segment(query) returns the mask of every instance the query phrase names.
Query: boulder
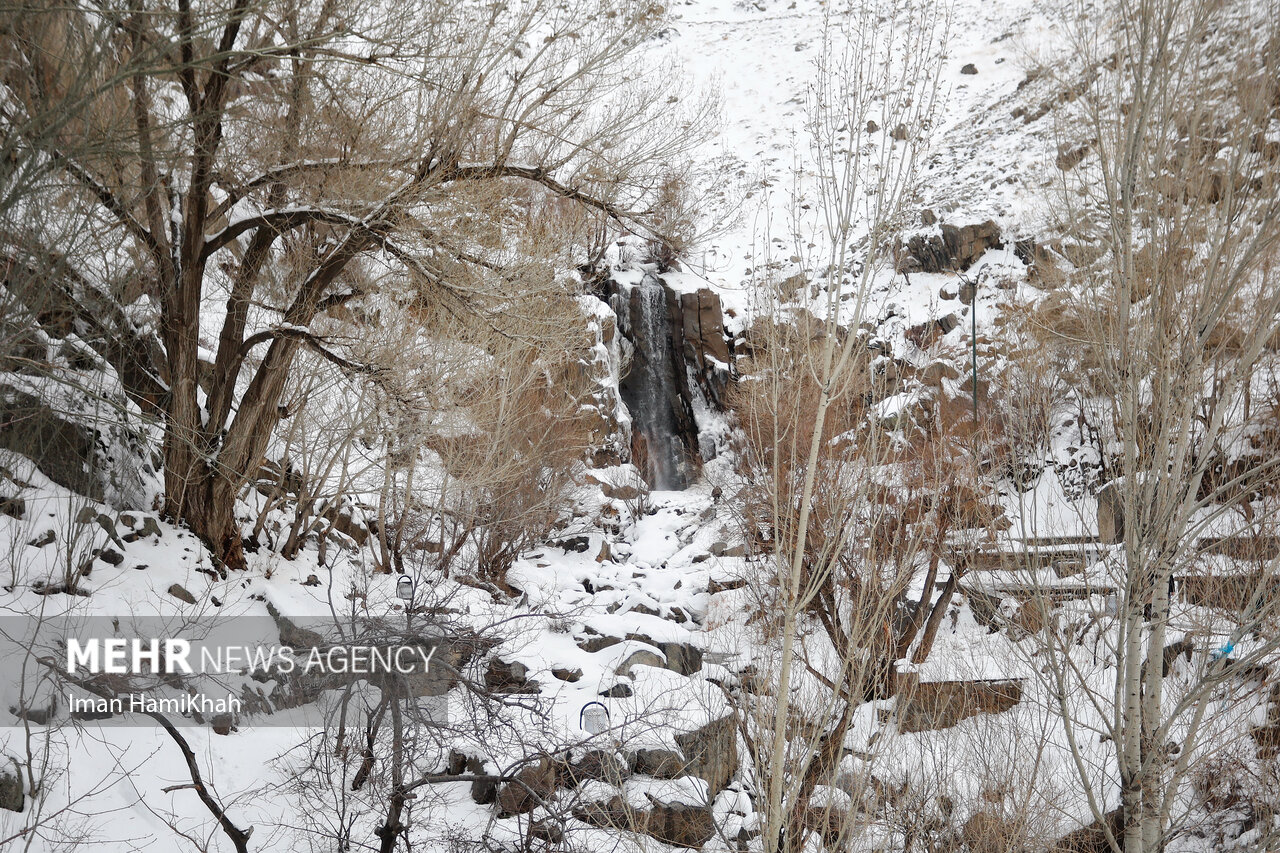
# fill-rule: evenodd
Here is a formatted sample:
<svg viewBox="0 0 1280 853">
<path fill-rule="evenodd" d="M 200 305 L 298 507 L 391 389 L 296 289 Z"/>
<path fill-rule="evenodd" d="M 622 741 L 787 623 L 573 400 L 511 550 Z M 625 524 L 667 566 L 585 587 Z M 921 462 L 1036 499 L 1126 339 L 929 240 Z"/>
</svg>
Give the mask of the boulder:
<svg viewBox="0 0 1280 853">
<path fill-rule="evenodd" d="M 97 459 L 96 436 L 83 426 L 65 419 L 40 399 L 7 385 L 0 385 L 0 447 L 28 456 L 45 476 L 59 485 L 99 501 L 105 497 L 102 482 L 93 474 Z"/>
<path fill-rule="evenodd" d="M 120 508 L 144 503 L 149 491 L 142 478 L 150 466 L 139 456 L 143 453 L 141 438 L 127 434 L 125 427 L 111 425 L 102 429 L 73 419 L 58 407 L 12 386 L 0 382 L 0 447 L 27 456 L 44 475 L 57 484 L 97 501 L 111 503 Z"/>
<path fill-rule="evenodd" d="M 560 540 L 551 542 L 550 544 L 561 549 L 567 553 L 586 553 L 590 547 L 590 536 L 584 534 L 570 537 Z"/>
<path fill-rule="evenodd" d="M 625 484 L 613 484 L 606 481 L 601 483 L 602 492 L 607 498 L 625 501 L 631 501 L 637 499 L 641 494 L 640 489 L 633 485 Z"/>
<path fill-rule="evenodd" d="M 351 539 L 357 546 L 362 547 L 366 544 L 371 534 L 368 525 L 356 519 L 351 510 L 340 510 L 336 507 L 332 507 L 322 516 L 330 522 L 331 529 Z"/>
<path fill-rule="evenodd" d="M 662 749 L 638 749 L 633 757 L 633 769 L 635 773 L 662 779 L 675 779 L 685 775 L 686 761 L 677 751 Z"/>
<path fill-rule="evenodd" d="M 935 320 L 937 326 L 943 335 L 947 334 L 956 328 L 960 325 L 960 321 L 954 313 L 949 313 Z"/>
<path fill-rule="evenodd" d="M 615 795 L 605 802 L 590 802 L 576 806 L 573 811 L 574 817 L 590 825 L 607 829 L 624 829 L 633 830 L 639 822 L 637 813 L 628 808 L 620 796 Z"/>
<path fill-rule="evenodd" d="M 591 653 L 597 652 L 622 642 L 620 638 L 608 636 L 594 636 L 577 642 L 578 647 L 584 651 Z"/>
<path fill-rule="evenodd" d="M 738 543 L 731 546 L 727 543 L 721 540 L 713 543 L 709 549 L 712 555 L 716 557 L 727 557 L 729 558 L 746 556 L 746 546 L 742 543 Z"/>
<path fill-rule="evenodd" d="M 940 272 L 952 270 L 966 271 L 987 249 L 1001 245 L 1001 232 L 998 225 L 991 219 L 984 222 L 960 226 L 944 223 L 940 227 L 940 233 L 914 235 L 907 242 L 907 251 L 900 262 L 900 272 Z"/>
<path fill-rule="evenodd" d="M 456 775 L 469 774 L 475 776 L 485 775 L 485 766 L 483 761 L 475 756 L 470 756 L 455 750 L 449 753 L 447 770 L 451 774 Z M 476 779 L 470 785 L 470 796 L 475 803 L 485 805 L 493 803 L 497 796 L 497 783 L 491 779 Z"/>
<path fill-rule="evenodd" d="M 24 787 L 22 777 L 16 766 L 8 765 L 0 765 L 0 808 L 15 812 L 23 812 L 25 804 Z"/>
<path fill-rule="evenodd" d="M 640 665 L 652 666 L 660 668 L 665 668 L 666 662 L 659 654 L 643 649 L 634 651 L 616 668 L 615 673 L 620 676 L 631 676 L 633 667 Z"/>
<path fill-rule="evenodd" d="M 50 529 L 45 531 L 41 534 L 29 540 L 27 544 L 36 548 L 42 548 L 55 542 L 57 538 L 55 531 Z"/>
<path fill-rule="evenodd" d="M 628 633 L 625 639 L 646 644 L 660 650 L 665 659 L 664 667 L 681 675 L 691 675 L 701 670 L 703 658 L 702 650 L 691 644 L 674 641 L 660 642 L 645 634 L 637 633 Z M 671 608 L 671 619 L 679 624 L 687 619 L 679 608 Z"/>
<path fill-rule="evenodd" d="M 560 849 L 564 839 L 564 833 L 563 826 L 550 819 L 544 819 L 531 822 L 529 829 L 530 838 L 541 841 L 555 849 Z"/>
<path fill-rule="evenodd" d="M 16 496 L 12 497 L 0 496 L 0 514 L 9 516 L 15 519 L 21 520 L 24 516 L 26 511 L 26 503 L 24 499 Z"/>
<path fill-rule="evenodd" d="M 699 671 L 702 667 L 703 652 L 691 644 L 675 642 L 666 642 L 659 645 L 665 655 L 667 668 L 681 675 L 691 675 Z"/>
<path fill-rule="evenodd" d="M 578 760 L 566 763 L 562 768 L 563 779 L 562 784 L 567 787 L 574 787 L 585 781 L 604 781 L 617 786 L 629 775 L 629 770 L 625 763 L 613 752 L 602 750 L 588 750 Z"/>
<path fill-rule="evenodd" d="M 970 717 L 986 713 L 1002 713 L 1020 702 L 1022 695 L 1022 683 L 1018 680 L 953 681 L 925 682 L 904 678 L 900 686 L 897 701 L 897 719 L 899 731 L 908 733 L 949 728 Z"/>
<path fill-rule="evenodd" d="M 711 839 L 715 829 L 712 813 L 708 808 L 678 804 L 653 803 L 653 808 L 642 810 L 629 809 L 620 796 L 615 796 L 606 802 L 587 803 L 574 809 L 574 816 L 585 823 L 606 829 L 621 830 L 647 835 L 663 843 L 688 849 L 699 849 Z"/>
<path fill-rule="evenodd" d="M 489 663 L 485 676 L 485 683 L 487 688 L 498 693 L 525 693 L 538 692 L 536 682 L 529 682 L 528 677 L 528 669 L 525 665 L 518 662 L 507 662 L 494 657 Z"/>
<path fill-rule="evenodd" d="M 600 692 L 598 695 L 605 698 L 631 698 L 634 694 L 633 689 L 626 683 L 619 682 Z"/>
<path fill-rule="evenodd" d="M 474 803 L 481 805 L 486 805 L 494 803 L 497 798 L 497 782 L 491 779 L 478 779 L 472 782 L 470 790 L 470 795 Z"/>
<path fill-rule="evenodd" d="M 142 519 L 140 529 L 131 530 L 122 537 L 123 542 L 130 543 L 149 536 L 153 536 L 157 539 L 161 538 L 162 532 L 156 520 L 149 516 Z"/>
<path fill-rule="evenodd" d="M 663 843 L 689 849 L 700 849 L 711 839 L 715 828 L 712 813 L 708 808 L 679 804 L 669 804 L 655 803 L 654 809 L 645 812 L 644 830 L 646 834 Z"/>
<path fill-rule="evenodd" d="M 718 793 L 728 785 L 738 770 L 737 731 L 736 716 L 730 715 L 709 723 L 691 732 L 676 735 L 675 740 L 686 760 L 685 773 L 703 778 L 709 784 L 708 801 L 713 802 Z"/>
<path fill-rule="evenodd" d="M 281 644 L 296 649 L 306 649 L 310 647 L 320 646 L 324 644 L 324 638 L 318 633 L 300 628 L 291 620 L 279 612 L 271 602 L 267 602 L 267 610 L 277 627 Z M 169 593 L 174 594 L 172 586 Z"/>
<path fill-rule="evenodd" d="M 194 596 L 180 584 L 174 583 L 167 590 L 168 594 L 188 604 L 193 605 L 197 603 Z"/>
<path fill-rule="evenodd" d="M 959 378 L 960 372 L 952 365 L 943 361 L 934 361 L 924 367 L 920 372 L 920 379 L 926 385 L 933 387 L 941 387 L 943 379 L 955 380 Z"/>
<path fill-rule="evenodd" d="M 548 756 L 544 755 L 535 763 L 521 769 L 511 782 L 504 783 L 497 792 L 497 802 L 500 816 L 509 816 L 531 812 L 549 798 L 555 792 L 557 779 L 556 767 Z"/>
</svg>

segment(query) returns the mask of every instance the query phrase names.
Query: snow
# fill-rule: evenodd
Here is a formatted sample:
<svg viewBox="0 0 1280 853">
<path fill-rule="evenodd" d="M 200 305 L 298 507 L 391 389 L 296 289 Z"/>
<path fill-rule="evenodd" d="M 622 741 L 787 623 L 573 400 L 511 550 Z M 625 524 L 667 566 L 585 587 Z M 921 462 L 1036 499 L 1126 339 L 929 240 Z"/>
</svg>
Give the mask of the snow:
<svg viewBox="0 0 1280 853">
<path fill-rule="evenodd" d="M 1097 535 L 1096 518 L 1096 501 L 1090 497 L 1072 499 L 1067 496 L 1057 473 L 1047 469 L 1030 487 L 1028 491 L 1002 497 L 1001 502 L 1014 525 L 1009 534 L 1012 539 L 1093 536 Z"/>
<path fill-rule="evenodd" d="M 453 580 L 434 580 L 428 596 L 472 628 L 510 627 L 492 654 L 525 665 L 536 688 L 525 707 L 504 708 L 502 734 L 457 733 L 450 747 L 500 770 L 540 749 L 677 748 L 675 737 L 730 713 L 722 685 L 742 684 L 751 665 L 767 670 L 772 662 L 757 620 L 770 593 L 768 581 L 710 593 L 711 584 L 762 575 L 762 562 L 712 555 L 715 542 L 739 543 L 729 496 L 742 482 L 727 452 L 686 492 L 655 491 L 633 501 L 608 500 L 598 486 L 637 485 L 639 473 L 629 464 L 594 470 L 575 498 L 573 517 L 554 539 L 586 536 L 581 551 L 544 543 L 516 557 L 506 580 L 523 595 L 512 603 Z M 24 458 L 0 450 L 0 466 L 24 485 L 25 517 L 0 516 L 1 625 L 8 631 L 0 707 L 34 706 L 11 668 L 31 663 L 14 646 L 14 613 L 37 614 L 66 625 L 92 617 L 232 633 L 246 645 L 280 640 L 268 606 L 301 627 L 329 625 L 355 615 L 401 622 L 393 575 L 372 575 L 367 553 L 333 547 L 327 564 L 310 545 L 291 561 L 264 549 L 243 575 L 219 576 L 207 551 L 187 532 L 148 510 L 119 510 L 56 487 Z M 917 367 L 967 354 L 975 320 L 979 337 L 997 338 L 1008 303 L 1041 300 L 1010 241 L 1039 231 L 1047 128 L 1012 116 L 1038 55 L 1054 43 L 1053 25 L 1030 0 L 956 0 L 942 69 L 947 101 L 932 134 L 922 202 L 953 225 L 995 219 L 1011 244 L 987 251 L 967 274 L 981 280 L 973 308 L 941 295 L 959 283 L 954 273 L 875 274 L 860 317 L 850 299 L 838 308 L 844 321 L 867 320 L 897 356 Z M 649 47 L 656 61 L 683 60 L 693 83 L 723 87 L 725 124 L 701 156 L 728 160 L 723 184 L 745 190 L 739 214 L 662 281 L 678 294 L 712 287 L 721 297 L 730 336 L 744 332 L 759 303 L 750 285 L 771 261 L 770 275 L 785 279 L 814 248 L 795 244 L 792 233 L 764 226 L 788 222 L 793 199 L 813 177 L 804 121 L 826 2 L 691 0 L 678 7 L 671 36 Z M 969 572 L 952 600 L 929 659 L 900 669 L 931 681 L 1020 679 L 1024 701 L 1003 715 L 978 715 L 945 732 L 898 733 L 890 700 L 859 705 L 846 747 L 846 771 L 866 772 L 871 757 L 889 766 L 888 784 L 915 778 L 957 797 L 962 814 L 983 809 L 982 770 L 1026 771 L 1032 733 L 1046 737 L 1034 772 L 1071 791 L 1053 804 L 1057 829 L 1092 820 L 1081 800 L 1068 746 L 1053 717 L 1056 698 L 1032 642 L 1012 629 L 990 630 L 974 618 L 969 592 L 997 593 L 1021 583 L 1087 592 L 1115 581 L 1116 555 L 1093 545 L 1080 575 L 1060 579 L 1051 571 Z M 49 766 L 58 768 L 40 805 L 46 815 L 72 804 L 102 850 L 173 849 L 173 826 L 227 848 L 200 802 L 182 786 L 190 780 L 168 735 L 131 717 L 132 726 L 86 721 L 51 728 Z M 194 724 L 181 730 L 238 824 L 255 826 L 254 849 L 301 849 L 307 840 L 294 821 L 328 813 L 284 780 L 313 756 L 299 745 L 319 729 L 281 723 L 249 719 L 228 737 Z M 1013 525 L 999 544 L 1015 554 L 1035 549 L 1029 539 L 1096 536 L 1095 501 L 1048 468 L 1026 490 L 1003 493 L 999 502 Z M 473 803 L 466 784 L 433 785 L 415 828 L 415 846 L 446 851 L 449 834 L 519 839 L 520 827 Z M 1108 606 L 1100 593 L 1064 603 L 1054 617 L 1093 634 L 1067 653 L 1103 693 L 1114 676 L 1098 626 Z M 672 781 L 632 776 L 620 791 L 629 805 L 708 804 L 707 782 L 689 775 Z M 1198 656 L 1233 639 L 1242 651 L 1264 645 L 1202 609 L 1178 605 L 1178 624 L 1195 628 Z M 37 595 L 31 585 L 61 579 L 68 564 L 109 545 L 123 554 L 119 566 L 97 560 L 79 584 L 88 595 Z M 1082 749 L 1089 772 L 1115 775 L 1111 749 L 1097 737 L 1108 724 L 1078 696 L 1070 698 L 1091 730 Z M 728 837 L 761 821 L 744 789 L 730 788 L 714 804 Z M 618 672 L 639 651 L 670 663 L 669 642 L 702 651 L 703 667 L 691 677 L 644 662 Z M 1237 686 L 1224 689 L 1221 726 L 1258 722 L 1264 709 L 1258 698 Z M 640 247 L 626 240 L 610 250 L 614 282 L 629 288 L 657 269 L 634 262 Z M 706 446 L 731 447 L 733 421 L 698 399 L 695 414 Z M 201 358 L 211 362 L 226 293 L 216 292 L 202 305 Z M 961 323 L 924 350 L 905 339 L 906 330 L 951 312 Z M 876 403 L 878 418 L 900 420 L 924 399 L 914 387 Z M 590 701 L 609 708 L 611 730 L 593 738 L 579 729 L 579 712 Z M 609 369 L 602 381 L 616 401 L 620 343 L 596 345 L 592 358 Z M 0 755 L 23 756 L 27 733 L 10 714 L 0 732 Z M 583 295 L 578 304 L 599 329 L 616 318 L 600 299 Z M 810 804 L 848 809 L 850 793 L 822 784 Z M 869 826 L 858 849 L 901 844 L 884 824 Z M 361 833 L 370 838 L 377 816 L 362 793 L 353 804 Z M 32 843 L 33 850 L 56 850 L 81 841 L 50 829 Z M 617 837 L 578 826 L 583 849 L 612 849 Z M 254 306 L 247 331 L 286 328 L 272 312 Z M 579 799 L 606 801 L 619 792 L 610 784 L 592 781 L 578 790 Z M 138 325 L 153 321 L 157 308 L 144 296 L 125 310 Z M 1204 536 L 1235 532 L 1233 519 L 1204 518 Z M 799 703 L 818 694 L 813 680 L 800 675 L 792 687 Z M 0 811 L 0 839 L 22 825 L 23 816 Z M 124 544 L 95 521 L 104 514 L 120 535 L 153 531 Z M 259 213 L 243 202 L 231 211 L 229 226 Z M 168 592 L 176 584 L 201 603 L 188 606 Z M 5 375 L 16 388 L 46 392 L 49 388 Z M 1223 575 L 1244 568 L 1222 558 L 1211 567 Z M 150 507 L 160 485 L 151 477 L 141 506 Z M 616 530 L 600 522 L 606 506 L 617 513 Z M 439 471 L 425 475 L 418 493 L 429 494 Z M 605 637 L 618 641 L 592 652 L 581 647 Z M 1012 615 L 1019 604 L 1006 596 L 1000 610 Z M 947 380 L 941 392 L 955 397 L 960 383 Z M 625 428 L 630 418 L 620 405 L 612 414 Z M 47 530 L 56 544 L 32 545 Z"/>
</svg>

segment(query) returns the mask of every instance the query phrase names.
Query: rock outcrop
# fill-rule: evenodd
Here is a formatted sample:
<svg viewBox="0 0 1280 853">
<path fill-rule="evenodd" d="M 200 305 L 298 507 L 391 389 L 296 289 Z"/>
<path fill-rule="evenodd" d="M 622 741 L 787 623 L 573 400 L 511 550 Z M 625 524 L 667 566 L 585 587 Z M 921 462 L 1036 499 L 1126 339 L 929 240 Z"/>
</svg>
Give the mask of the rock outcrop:
<svg viewBox="0 0 1280 853">
<path fill-rule="evenodd" d="M 10 766 L 0 765 L 0 808 L 15 812 L 23 812 L 25 804 L 25 797 L 22 777 L 15 764 Z M 8 756 L 0 756 L 3 760 L 8 760 Z"/>
<path fill-rule="evenodd" d="M 715 829 L 714 819 L 710 809 L 686 804 L 653 802 L 652 808 L 641 810 L 629 808 L 618 795 L 606 802 L 586 804 L 575 809 L 574 816 L 588 824 L 607 829 L 622 829 L 629 832 L 647 835 L 665 844 L 688 849 L 699 849 L 713 836 Z"/>
<path fill-rule="evenodd" d="M 722 308 L 719 296 L 709 289 L 704 288 L 692 293 L 681 293 L 678 300 L 680 345 L 687 366 L 692 367 L 696 379 L 713 403 L 722 407 L 725 387 L 730 377 L 731 356 L 727 337 L 724 330 Z"/>
<path fill-rule="evenodd" d="M 914 235 L 908 241 L 898 266 L 900 272 L 926 272 L 961 271 L 968 269 L 987 249 L 1001 245 L 1001 232 L 999 227 L 992 219 L 984 222 L 960 226 L 944 223 L 940 225 L 939 233 Z"/>
<path fill-rule="evenodd" d="M 949 728 L 970 717 L 980 714 L 992 714 L 1007 711 L 1021 701 L 1023 691 L 1021 682 L 1016 680 L 956 681 L 921 682 L 914 678 L 904 678 L 897 700 L 897 724 L 901 732 L 916 732 Z"/>
<path fill-rule="evenodd" d="M 711 722 L 691 732 L 674 736 L 686 760 L 685 773 L 704 779 L 708 784 L 708 799 L 713 801 L 717 794 L 727 786 L 738 770 L 737 719 L 731 715 Z"/>
<path fill-rule="evenodd" d="M 144 448 L 146 443 L 141 436 L 128 434 L 123 424 L 111 422 L 100 428 L 94 424 L 104 421 L 97 412 L 87 411 L 81 419 L 59 402 L 47 400 L 0 381 L 0 447 L 27 456 L 45 476 L 58 485 L 121 509 L 145 505 L 149 489 L 143 477 L 152 472 Z M 80 405 L 89 405 L 80 397 Z"/>
<path fill-rule="evenodd" d="M 683 488 L 695 474 L 700 461 L 710 458 L 716 450 L 700 440 L 695 411 L 723 406 L 726 387 L 732 376 L 732 350 L 724 330 L 722 307 L 718 296 L 707 287 L 693 292 L 677 292 L 656 275 L 646 274 L 639 284 L 632 286 L 608 282 L 608 300 L 618 318 L 618 330 L 625 342 L 622 354 L 623 368 L 618 390 L 631 416 L 630 456 L 650 485 L 656 488 Z"/>
</svg>

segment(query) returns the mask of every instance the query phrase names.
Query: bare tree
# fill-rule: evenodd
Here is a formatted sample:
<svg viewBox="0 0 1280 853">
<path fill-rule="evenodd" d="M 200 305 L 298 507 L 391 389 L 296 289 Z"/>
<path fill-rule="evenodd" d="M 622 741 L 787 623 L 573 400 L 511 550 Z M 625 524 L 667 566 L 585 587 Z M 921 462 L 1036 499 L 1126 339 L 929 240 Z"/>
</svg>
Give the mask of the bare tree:
<svg viewBox="0 0 1280 853">
<path fill-rule="evenodd" d="M 375 294 L 395 291 L 500 325 L 513 319 L 512 306 L 563 286 L 551 272 L 573 267 L 594 230 L 561 229 L 566 205 L 631 228 L 644 228 L 646 204 L 705 126 L 706 108 L 697 105 L 680 130 L 654 117 L 668 85 L 662 75 L 629 71 L 627 56 L 664 25 L 659 8 L 605 0 L 517 5 L 420 3 L 344 8 L 328 2 L 238 0 L 229 4 L 32 6 L 20 14 L 46 25 L 16 28 L 10 39 L 15 64 L 26 75 L 11 85 L 11 127 L 43 161 L 57 166 L 42 198 L 97 224 L 98 254 L 67 257 L 66 264 L 91 286 L 115 281 L 125 304 L 145 295 L 154 307 L 164 359 L 127 388 L 141 404 L 164 415 L 165 511 L 192 526 L 226 567 L 245 566 L 232 505 L 257 466 L 281 416 L 280 401 L 296 354 L 303 346 L 347 369 L 357 369 L 312 330 L 318 317 L 344 312 L 356 322 Z M 34 118 L 61 95 L 58 82 L 80 67 L 94 67 L 105 83 L 62 134 L 32 133 Z M 76 132 L 96 144 L 70 146 Z"/>
<path fill-rule="evenodd" d="M 1241 573 L 1236 559 L 1237 604 L 1207 606 L 1194 587 L 1222 570 L 1222 558 L 1258 552 L 1276 515 L 1277 458 L 1266 450 L 1274 430 L 1275 319 L 1280 306 L 1280 282 L 1273 271 L 1280 232 L 1280 187 L 1266 130 L 1277 118 L 1275 82 L 1280 63 L 1275 6 L 1143 0 L 1070 8 L 1066 26 L 1077 62 L 1050 78 L 1061 93 L 1060 145 L 1089 152 L 1079 165 L 1064 173 L 1054 209 L 1071 241 L 1081 247 L 1052 306 L 1038 312 L 1039 337 L 1067 355 L 1082 440 L 1096 452 L 1099 481 L 1111 483 L 1102 499 L 1115 552 L 1097 567 L 1094 582 L 1111 588 L 1111 604 L 1064 608 L 1055 627 L 1038 635 L 1047 677 L 1097 830 L 1114 851 L 1161 851 L 1186 818 L 1187 787 L 1196 767 L 1227 741 L 1242 736 L 1240 719 L 1213 711 L 1215 694 L 1236 695 L 1239 711 L 1260 701 L 1238 694 L 1232 679 L 1274 656 L 1274 559 L 1264 559 L 1256 574 Z M 1118 787 L 1121 819 L 1113 825 L 1106 813 Z M 1108 743 L 1108 761 L 1094 758 L 1095 735 Z M 1095 630 L 1093 660 L 1083 644 Z M 1184 650 L 1192 662 L 1181 669 L 1176 655 Z M 1176 584 L 1185 584 L 1181 603 L 1172 595 Z"/>
<path fill-rule="evenodd" d="M 757 724 L 748 734 L 764 820 L 763 850 L 800 850 L 809 831 L 802 818 L 815 785 L 834 771 L 853 712 L 877 678 L 877 664 L 893 660 L 892 641 L 883 631 L 916 567 L 919 537 L 890 529 L 893 512 L 874 495 L 888 486 L 876 468 L 892 459 L 894 444 L 883 429 L 864 429 L 873 355 L 858 325 L 871 313 L 872 282 L 891 269 L 892 248 L 918 195 L 919 168 L 938 98 L 937 67 L 947 14 L 927 4 L 909 4 L 887 19 L 868 3 L 830 13 L 808 110 L 814 180 L 797 188 L 795 245 L 817 245 L 802 262 L 804 275 L 826 287 L 815 300 L 806 286 L 802 308 L 788 315 L 768 280 L 759 282 L 756 347 L 741 403 L 748 437 L 751 480 L 760 486 L 747 516 L 747 537 L 757 541 L 768 580 L 777 584 L 771 639 L 776 645 L 776 690 L 747 716 Z M 810 612 L 827 613 L 825 653 L 805 648 Z M 799 214 L 806 199 L 816 212 L 816 222 L 806 222 Z M 802 699 L 819 684 L 817 707 Z M 819 727 L 808 737 L 796 737 L 806 725 Z M 900 536 L 902 548 L 882 545 Z"/>
</svg>

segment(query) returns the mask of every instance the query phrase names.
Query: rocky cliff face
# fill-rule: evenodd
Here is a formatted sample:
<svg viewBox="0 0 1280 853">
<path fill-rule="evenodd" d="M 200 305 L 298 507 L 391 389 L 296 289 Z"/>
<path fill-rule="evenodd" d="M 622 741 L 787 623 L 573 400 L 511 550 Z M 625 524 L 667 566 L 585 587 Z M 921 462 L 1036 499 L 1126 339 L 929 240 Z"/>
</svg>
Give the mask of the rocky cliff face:
<svg viewBox="0 0 1280 853">
<path fill-rule="evenodd" d="M 962 271 L 967 269 L 988 249 L 1001 245 L 1001 230 L 993 220 L 960 226 L 943 222 L 939 227 L 937 233 L 912 235 L 907 242 L 899 264 L 899 272 L 940 272 L 953 270 Z M 932 225 L 937 223 L 932 214 L 926 211 L 925 224 Z"/>
<path fill-rule="evenodd" d="M 652 487 L 659 489 L 684 489 L 695 475 L 702 461 L 714 457 L 715 447 L 699 439 L 698 413 L 722 409 L 725 389 L 732 376 L 730 345 L 724 333 L 722 310 L 719 297 L 709 289 L 678 293 L 659 277 L 647 272 L 639 284 L 629 285 L 612 280 L 608 284 L 608 300 L 618 318 L 618 327 L 625 342 L 619 391 L 632 419 L 630 446 L 632 460 Z"/>
</svg>

